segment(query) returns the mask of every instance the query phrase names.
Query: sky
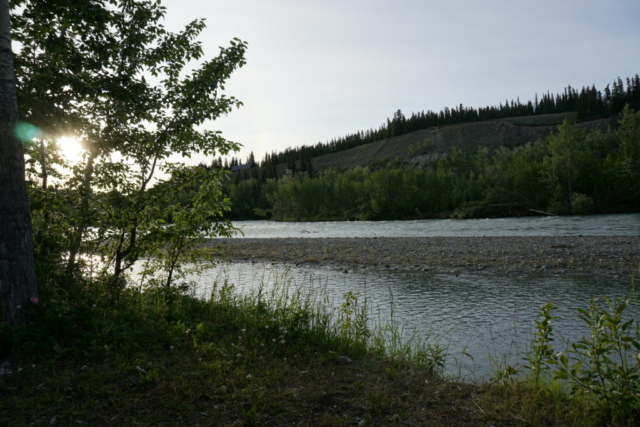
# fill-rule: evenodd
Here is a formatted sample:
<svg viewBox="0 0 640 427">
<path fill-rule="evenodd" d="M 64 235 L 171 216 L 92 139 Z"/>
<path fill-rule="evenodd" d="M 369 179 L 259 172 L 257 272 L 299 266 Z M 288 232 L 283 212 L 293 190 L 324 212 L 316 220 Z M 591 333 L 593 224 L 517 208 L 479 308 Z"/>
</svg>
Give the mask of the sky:
<svg viewBox="0 0 640 427">
<path fill-rule="evenodd" d="M 241 100 L 245 105 L 226 116 L 204 126 L 209 129 L 220 130 L 227 139 L 244 145 L 237 157 L 245 160 L 251 151 L 259 161 L 265 153 L 303 145 L 312 145 L 362 130 L 377 128 L 399 109 L 408 117 L 410 113 L 458 106 L 483 107 L 518 98 L 524 103 L 545 92 L 560 93 L 568 84 L 577 89 L 594 84 L 601 90 L 619 76 L 624 79 L 640 73 L 640 1 L 636 0 L 422 0 L 162 0 L 167 9 L 165 25 L 170 31 L 178 31 L 195 18 L 206 18 L 207 27 L 200 36 L 206 58 L 212 58 L 235 37 L 248 42 L 247 65 L 233 73 L 226 86 L 226 93 Z"/>
</svg>

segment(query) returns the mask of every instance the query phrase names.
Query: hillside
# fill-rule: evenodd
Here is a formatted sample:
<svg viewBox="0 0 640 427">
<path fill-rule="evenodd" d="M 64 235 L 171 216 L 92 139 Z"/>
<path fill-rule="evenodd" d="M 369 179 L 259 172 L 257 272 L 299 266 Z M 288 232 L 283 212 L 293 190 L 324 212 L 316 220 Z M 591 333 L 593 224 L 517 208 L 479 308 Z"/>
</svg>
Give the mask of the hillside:
<svg viewBox="0 0 640 427">
<path fill-rule="evenodd" d="M 388 220 L 452 217 L 459 218 L 479 218 L 529 215 L 533 212 L 573 214 L 640 212 L 640 193 L 637 142 L 639 134 L 640 113 L 627 106 L 620 115 L 576 122 L 565 114 L 501 119 L 429 128 L 375 141 L 338 152 L 311 157 L 309 149 L 302 149 L 294 168 L 293 157 L 274 170 L 275 163 L 268 164 L 269 169 L 245 171 L 236 175 L 226 191 L 233 206 L 230 218 L 235 220 L 265 217 L 280 221 Z M 302 172 L 289 174 L 285 168 Z M 283 179 L 274 180 L 276 173 Z"/>
<path fill-rule="evenodd" d="M 342 171 L 358 166 L 367 166 L 375 168 L 390 166 L 414 165 L 423 168 L 430 168 L 449 151 L 456 147 L 462 150 L 473 149 L 480 146 L 492 150 L 502 146 L 514 147 L 541 139 L 556 129 L 567 115 L 562 114 L 513 118 L 436 127 L 417 131 L 397 137 L 382 140 L 351 149 L 313 158 L 312 165 L 315 171 L 319 171 L 331 168 Z M 589 132 L 597 128 L 605 129 L 616 124 L 616 118 L 600 118 L 598 119 L 579 122 L 578 127 L 583 131 Z M 279 164 L 277 175 L 281 176 L 286 170 L 287 164 Z"/>
</svg>

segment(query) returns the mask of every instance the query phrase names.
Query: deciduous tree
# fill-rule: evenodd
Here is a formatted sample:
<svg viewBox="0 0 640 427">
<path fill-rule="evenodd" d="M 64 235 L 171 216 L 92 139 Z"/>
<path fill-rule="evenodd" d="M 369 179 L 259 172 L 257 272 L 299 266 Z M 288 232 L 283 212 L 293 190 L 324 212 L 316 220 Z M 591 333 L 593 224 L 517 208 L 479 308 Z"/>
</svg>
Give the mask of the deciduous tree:
<svg viewBox="0 0 640 427">
<path fill-rule="evenodd" d="M 72 167 L 60 186 L 74 196 L 70 201 L 70 232 L 60 236 L 67 244 L 59 254 L 68 276 L 78 274 L 82 269 L 81 254 L 99 256 L 103 262 L 103 272 L 115 289 L 122 288 L 124 272 L 142 256 L 154 255 L 171 280 L 179 259 L 209 232 L 228 233 L 231 224 L 221 220 L 223 211 L 229 207 L 220 190 L 223 171 L 186 166 L 179 157 L 224 155 L 237 148 L 238 144 L 227 141 L 216 131 L 201 129 L 201 125 L 229 112 L 242 103 L 224 94 L 224 83 L 235 69 L 244 65 L 245 42 L 235 39 L 213 59 L 202 61 L 204 52 L 197 38 L 205 26 L 204 20 L 196 19 L 178 33 L 169 32 L 161 25 L 166 11 L 159 1 L 139 0 L 22 0 L 14 3 L 21 11 L 15 16 L 16 38 L 22 46 L 16 65 L 21 105 L 26 119 L 43 130 L 45 138 L 54 139 L 62 135 L 75 135 L 84 145 L 83 160 Z M 178 203 L 178 194 L 193 194 L 193 202 Z M 59 192 L 50 192 L 50 196 L 59 196 Z"/>
<path fill-rule="evenodd" d="M 586 135 L 578 129 L 576 125 L 566 120 L 558 127 L 558 131 L 548 136 L 546 140 L 547 149 L 549 153 L 544 162 L 544 176 L 549 187 L 559 204 L 570 211 L 574 208 L 572 201 L 574 194 L 584 190 L 584 184 L 581 189 L 579 185 L 590 179 L 588 164 L 593 157 L 593 154 L 586 142 Z"/>
</svg>

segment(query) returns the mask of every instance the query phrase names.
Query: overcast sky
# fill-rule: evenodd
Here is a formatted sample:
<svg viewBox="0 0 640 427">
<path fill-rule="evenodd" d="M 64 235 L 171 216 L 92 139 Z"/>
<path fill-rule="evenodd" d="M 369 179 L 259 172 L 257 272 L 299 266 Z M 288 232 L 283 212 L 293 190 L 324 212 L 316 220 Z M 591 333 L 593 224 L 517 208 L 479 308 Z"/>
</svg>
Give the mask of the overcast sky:
<svg viewBox="0 0 640 427">
<path fill-rule="evenodd" d="M 206 126 L 223 132 L 225 138 L 244 144 L 238 156 L 245 160 L 251 150 L 259 160 L 268 152 L 325 141 L 350 133 L 379 126 L 399 108 L 408 116 L 413 111 L 439 110 L 458 105 L 481 107 L 519 98 L 524 102 L 543 92 L 559 93 L 568 85 L 578 88 L 594 84 L 601 90 L 617 76 L 624 78 L 640 73 L 640 0 L 438 0 L 162 0 L 167 9 L 166 27 L 175 32 L 195 18 L 207 18 L 207 28 L 200 37 L 207 57 L 214 57 L 234 36 L 248 42 L 247 65 L 234 73 L 226 87 L 228 93 L 244 102 L 244 107 Z"/>
</svg>

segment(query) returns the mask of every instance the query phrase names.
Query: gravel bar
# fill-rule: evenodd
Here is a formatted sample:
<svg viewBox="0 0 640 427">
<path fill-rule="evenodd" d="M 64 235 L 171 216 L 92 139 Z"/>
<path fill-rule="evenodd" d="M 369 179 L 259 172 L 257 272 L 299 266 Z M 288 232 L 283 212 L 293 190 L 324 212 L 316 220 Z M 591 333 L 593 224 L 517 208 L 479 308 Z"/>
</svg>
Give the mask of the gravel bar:
<svg viewBox="0 0 640 427">
<path fill-rule="evenodd" d="M 310 264 L 331 265 L 349 270 L 369 268 L 395 269 L 454 274 L 469 273 L 473 274 L 530 275 L 551 274 L 585 276 L 597 276 L 624 279 L 640 276 L 640 236 L 589 236 L 529 237 L 428 237 L 404 238 L 260 238 L 211 239 L 206 246 L 218 248 L 220 258 L 229 261 L 243 261 L 280 263 L 299 265 Z"/>
</svg>

